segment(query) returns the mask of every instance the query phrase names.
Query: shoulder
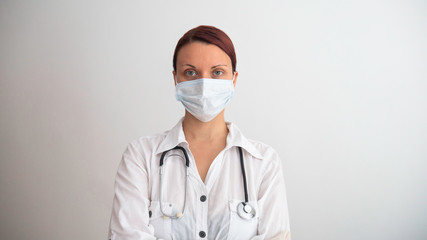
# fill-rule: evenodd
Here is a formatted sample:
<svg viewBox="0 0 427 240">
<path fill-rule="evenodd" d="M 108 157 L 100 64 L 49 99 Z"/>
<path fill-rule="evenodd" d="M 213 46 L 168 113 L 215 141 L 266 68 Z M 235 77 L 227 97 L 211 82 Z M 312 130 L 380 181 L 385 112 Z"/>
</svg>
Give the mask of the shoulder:
<svg viewBox="0 0 427 240">
<path fill-rule="evenodd" d="M 153 135 L 143 136 L 136 138 L 130 141 L 127 146 L 127 149 L 132 149 L 137 150 L 141 155 L 149 153 L 150 154 L 156 151 L 161 142 L 165 139 L 167 135 L 170 130 L 161 133 Z"/>
<path fill-rule="evenodd" d="M 119 171 L 127 171 L 130 169 L 139 169 L 149 174 L 152 171 L 150 171 L 156 150 L 161 142 L 166 136 L 167 132 L 149 136 L 142 136 L 129 141 L 122 155 L 121 165 L 120 163 Z M 128 167 L 132 165 L 134 167 Z"/>
<path fill-rule="evenodd" d="M 275 149 L 271 146 L 263 142 L 251 139 L 248 139 L 248 142 L 253 145 L 254 148 L 258 151 L 260 155 L 262 160 L 266 162 L 275 162 L 280 161 L 280 159 L 279 155 Z"/>
<path fill-rule="evenodd" d="M 230 131 L 230 142 L 237 146 L 241 146 L 252 155 L 253 158 L 260 160 L 265 163 L 272 161 L 279 161 L 277 152 L 273 147 L 260 141 L 254 140 L 246 137 L 238 127 L 234 123 L 228 122 L 228 126 Z"/>
</svg>

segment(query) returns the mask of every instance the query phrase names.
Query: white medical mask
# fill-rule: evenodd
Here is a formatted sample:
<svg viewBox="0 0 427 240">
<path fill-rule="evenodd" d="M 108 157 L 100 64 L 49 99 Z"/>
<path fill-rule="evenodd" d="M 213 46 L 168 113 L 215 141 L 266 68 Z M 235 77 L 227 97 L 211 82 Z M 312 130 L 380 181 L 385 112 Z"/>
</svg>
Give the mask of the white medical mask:
<svg viewBox="0 0 427 240">
<path fill-rule="evenodd" d="M 209 122 L 221 112 L 232 97 L 234 92 L 234 87 L 233 80 L 216 79 L 202 78 L 203 79 L 192 80 L 181 82 L 176 85 L 176 99 L 182 103 L 187 110 L 189 112 L 198 119 L 203 122 Z"/>
</svg>

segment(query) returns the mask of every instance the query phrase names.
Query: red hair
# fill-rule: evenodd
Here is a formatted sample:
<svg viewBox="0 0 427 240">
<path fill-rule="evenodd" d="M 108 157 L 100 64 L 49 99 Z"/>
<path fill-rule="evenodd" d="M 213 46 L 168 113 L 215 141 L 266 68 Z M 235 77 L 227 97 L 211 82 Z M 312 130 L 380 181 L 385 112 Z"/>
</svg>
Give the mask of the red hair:
<svg viewBox="0 0 427 240">
<path fill-rule="evenodd" d="M 232 71 L 235 72 L 236 68 L 236 56 L 233 43 L 226 33 L 219 29 L 212 26 L 201 25 L 186 32 L 179 40 L 177 44 L 174 52 L 173 61 L 173 68 L 176 72 L 176 66 L 177 56 L 181 48 L 185 45 L 196 41 L 216 45 L 221 49 L 230 57 L 232 65 Z"/>
</svg>

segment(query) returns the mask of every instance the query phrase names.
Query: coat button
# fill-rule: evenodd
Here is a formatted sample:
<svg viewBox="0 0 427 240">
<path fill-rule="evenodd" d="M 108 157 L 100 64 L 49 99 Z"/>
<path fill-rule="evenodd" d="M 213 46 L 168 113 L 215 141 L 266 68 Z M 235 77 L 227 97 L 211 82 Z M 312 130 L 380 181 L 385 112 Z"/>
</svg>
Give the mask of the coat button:
<svg viewBox="0 0 427 240">
<path fill-rule="evenodd" d="M 205 195 L 202 195 L 200 198 L 201 203 L 202 202 L 205 202 L 207 198 Z"/>
<path fill-rule="evenodd" d="M 199 234 L 199 235 L 201 238 L 205 238 L 206 237 L 206 233 L 204 231 L 200 231 Z"/>
</svg>

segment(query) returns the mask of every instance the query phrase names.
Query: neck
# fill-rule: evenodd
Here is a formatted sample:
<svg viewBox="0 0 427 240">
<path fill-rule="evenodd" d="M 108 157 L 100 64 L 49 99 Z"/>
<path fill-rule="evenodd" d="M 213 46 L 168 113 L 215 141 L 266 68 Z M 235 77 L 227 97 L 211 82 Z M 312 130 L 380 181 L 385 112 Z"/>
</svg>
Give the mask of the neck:
<svg viewBox="0 0 427 240">
<path fill-rule="evenodd" d="M 225 122 L 224 117 L 224 110 L 217 116 L 209 122 L 203 122 L 199 120 L 186 111 L 185 116 L 183 122 L 183 130 L 187 141 L 214 141 L 221 140 L 225 141 L 228 133 L 228 129 Z"/>
</svg>

